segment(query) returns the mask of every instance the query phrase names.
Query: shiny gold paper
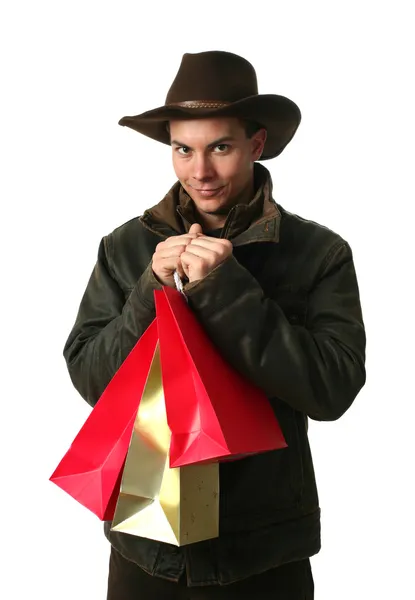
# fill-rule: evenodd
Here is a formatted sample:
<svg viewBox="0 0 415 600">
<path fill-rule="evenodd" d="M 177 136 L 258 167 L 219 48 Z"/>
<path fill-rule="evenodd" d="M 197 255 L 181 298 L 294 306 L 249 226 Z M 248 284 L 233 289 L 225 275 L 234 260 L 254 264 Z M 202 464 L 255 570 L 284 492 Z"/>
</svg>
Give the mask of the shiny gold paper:
<svg viewBox="0 0 415 600">
<path fill-rule="evenodd" d="M 122 478 L 120 493 L 111 529 L 180 546 L 217 537 L 219 533 L 219 467 L 217 463 L 205 465 L 194 465 L 176 468 L 169 468 L 169 451 L 171 434 L 167 422 L 166 411 L 162 384 L 159 348 L 157 345 L 147 381 L 136 418 Z"/>
</svg>

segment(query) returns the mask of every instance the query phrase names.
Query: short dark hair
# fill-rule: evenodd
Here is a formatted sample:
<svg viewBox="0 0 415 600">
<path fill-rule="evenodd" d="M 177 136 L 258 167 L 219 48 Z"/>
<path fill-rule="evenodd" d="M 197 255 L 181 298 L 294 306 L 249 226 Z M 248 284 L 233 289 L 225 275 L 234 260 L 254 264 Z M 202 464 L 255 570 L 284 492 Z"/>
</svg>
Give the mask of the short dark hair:
<svg viewBox="0 0 415 600">
<path fill-rule="evenodd" d="M 243 119 L 241 119 L 241 123 L 245 130 L 245 131 L 247 138 L 252 138 L 253 135 L 258 131 L 263 128 L 263 126 L 254 121 L 247 120 Z"/>
</svg>

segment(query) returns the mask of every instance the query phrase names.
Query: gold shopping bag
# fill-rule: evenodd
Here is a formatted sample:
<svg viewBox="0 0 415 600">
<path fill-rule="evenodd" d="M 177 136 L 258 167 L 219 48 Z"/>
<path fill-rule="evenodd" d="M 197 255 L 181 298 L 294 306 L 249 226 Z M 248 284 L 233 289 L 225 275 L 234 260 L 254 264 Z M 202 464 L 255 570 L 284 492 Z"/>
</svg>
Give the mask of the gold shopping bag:
<svg viewBox="0 0 415 600">
<path fill-rule="evenodd" d="M 120 492 L 112 525 L 112 531 L 123 532 L 180 546 L 217 537 L 219 533 L 219 465 L 216 463 L 169 468 L 169 453 L 171 434 L 167 421 L 161 374 L 159 345 L 157 344 L 146 384 L 137 414 L 122 477 Z"/>
</svg>

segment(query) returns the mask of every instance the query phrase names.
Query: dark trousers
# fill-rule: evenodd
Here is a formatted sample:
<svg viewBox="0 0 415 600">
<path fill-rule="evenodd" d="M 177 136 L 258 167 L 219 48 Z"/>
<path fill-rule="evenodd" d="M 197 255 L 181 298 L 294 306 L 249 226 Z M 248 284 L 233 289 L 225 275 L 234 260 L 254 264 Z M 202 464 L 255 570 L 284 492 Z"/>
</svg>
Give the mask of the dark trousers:
<svg viewBox="0 0 415 600">
<path fill-rule="evenodd" d="M 314 586 L 310 563 L 309 559 L 285 565 L 225 586 L 214 585 L 197 587 L 187 587 L 185 576 L 177 583 L 149 575 L 135 564 L 125 559 L 112 548 L 110 558 L 107 600 L 237 600 L 314 600 Z"/>
</svg>

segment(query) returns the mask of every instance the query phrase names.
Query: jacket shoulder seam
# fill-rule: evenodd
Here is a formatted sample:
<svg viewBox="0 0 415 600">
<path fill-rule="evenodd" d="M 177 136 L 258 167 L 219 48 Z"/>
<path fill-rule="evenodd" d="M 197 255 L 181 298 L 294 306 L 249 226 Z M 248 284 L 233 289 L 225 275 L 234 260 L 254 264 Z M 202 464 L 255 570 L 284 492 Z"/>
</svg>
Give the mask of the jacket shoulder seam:
<svg viewBox="0 0 415 600">
<path fill-rule="evenodd" d="M 326 254 L 321 264 L 317 274 L 317 281 L 324 274 L 328 266 L 331 262 L 335 256 L 341 249 L 349 247 L 348 243 L 345 240 L 341 239 L 335 241 Z"/>
<path fill-rule="evenodd" d="M 118 282 L 118 280 L 115 274 L 113 262 L 112 258 L 113 254 L 113 247 L 112 234 L 108 234 L 107 236 L 104 236 L 103 240 L 105 253 L 107 261 L 108 269 L 112 278 Z"/>
</svg>

